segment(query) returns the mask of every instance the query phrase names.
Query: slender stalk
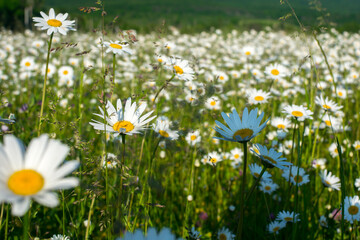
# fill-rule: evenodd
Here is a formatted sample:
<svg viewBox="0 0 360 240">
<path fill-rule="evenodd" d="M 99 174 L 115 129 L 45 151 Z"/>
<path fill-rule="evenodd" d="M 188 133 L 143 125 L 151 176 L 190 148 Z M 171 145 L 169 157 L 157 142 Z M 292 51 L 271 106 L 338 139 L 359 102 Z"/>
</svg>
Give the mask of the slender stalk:
<svg viewBox="0 0 360 240">
<path fill-rule="evenodd" d="M 30 211 L 26 212 L 26 213 L 23 218 L 23 238 L 21 239 L 25 240 L 29 239 L 29 225 Z"/>
<path fill-rule="evenodd" d="M 89 230 L 91 223 L 90 225 L 91 220 L 91 216 L 92 214 L 95 201 L 95 194 L 94 194 L 92 199 L 89 212 L 88 216 L 85 236 L 85 240 L 87 240 L 89 236 Z"/>
<path fill-rule="evenodd" d="M 41 133 L 42 121 L 43 112 L 45 103 L 46 87 L 48 75 L 48 69 L 50 54 L 51 46 L 54 33 L 53 32 L 50 36 L 50 40 L 49 41 L 47 57 L 46 62 L 45 74 L 43 86 L 42 98 L 40 114 L 39 121 L 38 131 L 38 135 L 39 137 Z"/>
<path fill-rule="evenodd" d="M 242 232 L 244 213 L 244 201 L 246 182 L 246 177 L 247 159 L 247 142 L 243 142 L 244 155 L 243 168 L 243 172 L 242 187 L 240 199 L 240 217 L 238 225 L 237 233 L 236 238 L 238 240 L 242 239 Z"/>
<path fill-rule="evenodd" d="M 248 201 L 252 194 L 258 183 L 260 182 L 261 178 L 265 172 L 267 168 L 267 167 L 264 166 L 259 176 L 256 180 L 255 182 L 252 186 L 249 192 L 246 197 L 245 202 L 246 203 Z"/>
<path fill-rule="evenodd" d="M 122 221 L 122 214 L 123 214 L 122 210 L 122 206 L 123 190 L 123 173 L 125 162 L 125 139 L 126 135 L 125 134 L 121 134 L 122 140 L 122 146 L 123 146 L 122 150 L 122 154 L 120 170 L 120 189 L 119 202 L 120 200 L 119 209 L 119 218 L 120 224 Z M 120 236 L 122 234 L 121 230 L 120 232 Z"/>
<path fill-rule="evenodd" d="M 62 189 L 61 193 L 62 197 L 62 234 L 65 235 L 65 217 L 66 219 L 65 210 L 65 201 L 64 192 Z"/>
<path fill-rule="evenodd" d="M 165 82 L 161 88 L 159 89 L 154 98 L 153 102 L 155 103 L 156 100 L 161 91 L 168 86 L 168 84 L 172 81 L 175 76 L 175 74 L 173 74 L 171 78 L 165 81 Z"/>
<path fill-rule="evenodd" d="M 5 238 L 3 239 L 7 240 L 8 234 L 8 228 L 9 214 L 9 205 L 7 205 L 6 214 L 5 230 Z"/>
<path fill-rule="evenodd" d="M 1 232 L 2 227 L 3 215 L 4 211 L 5 203 L 2 203 L 1 206 L 0 221 L 0 234 Z"/>
</svg>

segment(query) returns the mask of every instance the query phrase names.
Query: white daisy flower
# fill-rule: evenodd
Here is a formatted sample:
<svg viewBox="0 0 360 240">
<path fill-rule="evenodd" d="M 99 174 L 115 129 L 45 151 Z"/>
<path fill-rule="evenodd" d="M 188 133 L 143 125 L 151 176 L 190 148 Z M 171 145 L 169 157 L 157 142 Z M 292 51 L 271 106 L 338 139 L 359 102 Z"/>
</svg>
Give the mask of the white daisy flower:
<svg viewBox="0 0 360 240">
<path fill-rule="evenodd" d="M 208 98 L 205 103 L 205 105 L 208 109 L 213 110 L 219 110 L 220 108 L 221 101 L 220 101 L 219 97 L 215 96 L 211 96 L 213 97 Z"/>
<path fill-rule="evenodd" d="M 299 214 L 297 213 L 286 211 L 281 211 L 283 212 L 279 212 L 276 219 L 278 221 L 285 222 L 283 223 L 292 222 L 298 222 L 300 221 Z"/>
<path fill-rule="evenodd" d="M 12 135 L 4 135 L 4 145 L 0 145 L 0 202 L 7 202 L 12 204 L 12 214 L 16 216 L 22 216 L 27 212 L 30 207 L 30 203 L 32 199 L 41 204 L 47 207 L 56 207 L 59 203 L 56 193 L 52 192 L 54 190 L 73 188 L 79 184 L 78 178 L 72 177 L 64 178 L 79 166 L 79 162 L 74 160 L 62 164 L 69 151 L 69 147 L 56 140 L 50 139 L 46 134 L 32 140 L 29 145 L 26 151 L 21 141 Z"/>
<path fill-rule="evenodd" d="M 75 31 L 77 30 L 73 28 L 73 26 L 75 22 L 74 20 L 70 21 L 65 19 L 68 17 L 68 13 L 55 15 L 55 11 L 52 7 L 49 12 L 49 15 L 47 15 L 43 12 L 40 12 L 42 18 L 40 17 L 33 17 L 33 21 L 36 22 L 35 26 L 40 27 L 40 30 L 47 30 L 47 34 L 50 35 L 53 33 L 57 33 L 58 32 L 66 36 L 67 32 L 67 31 L 71 30 Z"/>
<path fill-rule="evenodd" d="M 161 137 L 171 140 L 177 140 L 179 136 L 177 131 L 175 131 L 170 129 L 171 122 L 167 120 L 163 120 L 159 118 L 158 118 L 155 125 L 154 123 L 153 126 L 153 130 L 158 133 Z"/>
<path fill-rule="evenodd" d="M 209 164 L 215 166 L 216 166 L 217 163 L 222 161 L 223 159 L 221 155 L 215 151 L 214 151 L 210 153 L 203 158 L 202 161 L 205 164 Z"/>
<path fill-rule="evenodd" d="M 351 197 L 347 196 L 344 200 L 345 205 L 344 208 L 344 219 L 348 220 L 351 224 L 352 224 L 354 220 L 360 221 L 360 201 L 358 196 Z"/>
<path fill-rule="evenodd" d="M 31 71 L 35 69 L 36 65 L 35 67 L 35 62 L 33 57 L 26 57 L 21 60 L 20 65 L 21 70 L 27 71 Z"/>
<path fill-rule="evenodd" d="M 268 75 L 271 78 L 276 80 L 284 77 L 288 75 L 289 75 L 289 71 L 283 66 L 279 64 L 273 64 L 271 65 L 266 67 L 264 73 Z"/>
<path fill-rule="evenodd" d="M 328 172 L 325 168 L 325 170 L 320 172 L 320 174 L 321 180 L 325 187 L 328 187 L 339 191 L 341 186 L 340 181 L 340 179 L 334 175 L 333 176 L 331 172 Z"/>
<path fill-rule="evenodd" d="M 280 187 L 275 183 L 274 183 L 271 181 L 261 181 L 260 184 L 259 188 L 262 192 L 270 194 Z"/>
<path fill-rule="evenodd" d="M 259 165 L 255 163 L 251 164 L 250 163 L 249 168 L 251 173 L 255 178 L 259 178 L 260 174 L 262 170 L 262 167 Z M 271 178 L 271 174 L 266 171 L 265 171 L 262 176 L 261 179 L 262 181 L 266 181 L 268 182 L 272 181 Z"/>
<path fill-rule="evenodd" d="M 290 127 L 291 127 L 291 122 L 286 118 L 276 117 L 271 120 L 271 125 L 275 127 L 280 130 L 282 130 L 286 132 L 287 132 Z"/>
<path fill-rule="evenodd" d="M 235 239 L 235 235 L 231 233 L 232 232 L 228 229 L 224 227 L 222 229 L 218 231 L 218 238 L 216 239 L 221 240 L 233 240 Z"/>
<path fill-rule="evenodd" d="M 195 73 L 193 69 L 190 65 L 190 63 L 186 60 L 184 60 L 176 58 L 170 58 L 171 66 L 169 66 L 170 70 L 172 70 L 176 77 L 180 79 L 181 80 L 190 81 L 194 80 L 195 76 Z"/>
<path fill-rule="evenodd" d="M 107 48 L 106 53 L 112 52 L 114 54 L 123 55 L 127 54 L 132 55 L 133 53 L 133 52 L 128 46 L 128 44 L 124 44 L 119 41 L 116 41 L 114 42 L 110 40 L 110 42 L 104 42 L 104 44 Z"/>
<path fill-rule="evenodd" d="M 289 118 L 294 117 L 299 121 L 303 121 L 308 118 L 312 120 L 312 116 L 311 116 L 313 113 L 305 107 L 301 105 L 302 106 L 294 105 L 289 105 L 283 108 L 285 109 L 281 112 L 288 114 L 287 117 Z"/>
<path fill-rule="evenodd" d="M 271 93 L 260 90 L 254 89 L 252 89 L 247 92 L 247 97 L 250 104 L 254 104 L 265 103 L 267 102 L 269 98 L 271 98 L 270 94 Z"/>
<path fill-rule="evenodd" d="M 324 99 L 325 98 L 321 95 L 320 97 L 316 96 L 315 103 L 319 105 L 323 110 L 328 111 L 335 112 L 339 111 L 342 107 L 343 106 L 338 106 L 335 102 L 331 100 L 327 97 Z"/>
<path fill-rule="evenodd" d="M 271 168 L 276 167 L 282 169 L 286 169 L 287 167 L 293 165 L 289 162 L 285 162 L 286 158 L 280 158 L 282 154 L 281 152 L 277 152 L 274 148 L 272 148 L 268 150 L 266 146 L 263 146 L 259 144 L 254 144 L 252 152 L 261 159 L 264 166 Z"/>
<path fill-rule="evenodd" d="M 286 222 L 280 221 L 274 221 L 268 224 L 270 225 L 267 226 L 267 230 L 271 233 L 273 233 L 277 234 L 280 232 L 278 231 L 282 229 L 286 226 Z"/>
<path fill-rule="evenodd" d="M 200 142 L 201 140 L 200 131 L 198 130 L 190 132 L 186 135 L 185 139 L 188 143 L 189 145 L 193 146 Z"/>
<path fill-rule="evenodd" d="M 124 110 L 120 99 L 117 100 L 117 108 L 114 107 L 111 102 L 108 101 L 106 105 L 107 114 L 106 119 L 107 125 L 100 121 L 93 120 L 89 123 L 97 130 L 106 130 L 107 132 L 114 133 L 114 137 L 119 136 L 117 135 L 122 134 L 131 135 L 136 134 L 146 129 L 146 124 L 154 119 L 156 116 L 150 116 L 153 111 L 151 111 L 141 116 L 144 112 L 147 106 L 147 103 L 143 103 L 137 108 L 135 101 L 132 105 L 131 98 L 127 98 Z M 101 114 L 93 114 L 104 119 L 104 113 L 103 108 L 99 107 Z"/>
</svg>

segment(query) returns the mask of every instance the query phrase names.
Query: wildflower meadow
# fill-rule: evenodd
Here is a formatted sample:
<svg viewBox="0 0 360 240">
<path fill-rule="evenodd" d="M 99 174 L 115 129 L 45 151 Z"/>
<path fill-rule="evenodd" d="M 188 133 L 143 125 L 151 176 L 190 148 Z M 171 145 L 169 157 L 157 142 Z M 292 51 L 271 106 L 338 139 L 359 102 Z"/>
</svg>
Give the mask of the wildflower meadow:
<svg viewBox="0 0 360 240">
<path fill-rule="evenodd" d="M 360 239 L 360 161 L 360 112 L 360 33 L 339 32 L 335 29 L 306 29 L 299 20 L 298 32 L 275 31 L 270 26 L 262 30 L 226 31 L 218 29 L 188 34 L 170 26 L 166 32 L 138 33 L 134 30 L 113 31 L 112 26 L 103 22 L 107 14 L 102 14 L 100 27 L 92 32 L 78 31 L 78 24 L 70 14 L 51 8 L 32 17 L 33 31 L 15 32 L 3 29 L 0 33 L 0 99 L 0 239 L 53 239 L 169 240 L 312 239 Z M 105 12 L 100 0 L 98 8 L 84 10 Z"/>
</svg>

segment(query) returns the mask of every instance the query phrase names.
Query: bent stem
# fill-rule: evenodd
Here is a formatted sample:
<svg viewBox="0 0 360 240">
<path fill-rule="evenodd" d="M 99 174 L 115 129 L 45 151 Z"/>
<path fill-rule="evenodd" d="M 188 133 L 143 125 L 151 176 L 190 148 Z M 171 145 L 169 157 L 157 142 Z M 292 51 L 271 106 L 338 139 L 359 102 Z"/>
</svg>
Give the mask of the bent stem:
<svg viewBox="0 0 360 240">
<path fill-rule="evenodd" d="M 168 86 L 168 84 L 172 81 L 175 76 L 175 74 L 173 74 L 171 78 L 165 81 L 165 82 L 161 88 L 159 89 L 154 98 L 153 102 L 155 103 L 156 100 L 161 91 Z"/>
<path fill-rule="evenodd" d="M 242 187 L 240 199 L 240 218 L 239 220 L 237 232 L 236 239 L 239 240 L 242 238 L 242 229 L 244 213 L 244 201 L 246 182 L 246 176 L 247 158 L 247 142 L 243 142 L 244 155 L 243 168 L 243 172 Z"/>
<path fill-rule="evenodd" d="M 267 167 L 264 166 L 259 176 L 256 180 L 256 181 L 252 186 L 249 193 L 248 192 L 247 196 L 245 200 L 245 204 L 248 201 L 254 190 L 258 184 L 260 182 L 261 178 L 265 172 L 267 168 Z"/>
<path fill-rule="evenodd" d="M 50 36 L 50 40 L 49 41 L 47 57 L 46 62 L 45 74 L 43 88 L 42 97 L 41 108 L 39 120 L 38 132 L 38 136 L 40 136 L 41 132 L 42 121 L 42 117 L 45 103 L 46 87 L 48 75 L 48 69 L 50 54 L 51 46 L 54 33 L 53 32 Z"/>
</svg>

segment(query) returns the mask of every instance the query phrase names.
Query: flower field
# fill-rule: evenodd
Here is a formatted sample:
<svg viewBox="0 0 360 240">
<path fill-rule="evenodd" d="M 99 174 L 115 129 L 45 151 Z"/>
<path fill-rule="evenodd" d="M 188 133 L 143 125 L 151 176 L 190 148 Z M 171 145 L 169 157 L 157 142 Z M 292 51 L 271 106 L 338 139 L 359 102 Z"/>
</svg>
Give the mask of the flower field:
<svg viewBox="0 0 360 240">
<path fill-rule="evenodd" d="M 360 130 L 359 126 L 360 34 L 332 31 L 292 34 L 271 29 L 227 32 L 219 30 L 185 35 L 172 26 L 166 33 L 138 34 L 132 30 L 114 33 L 109 28 L 87 33 L 77 32 L 71 16 L 50 10 L 33 18 L 37 30 L 18 33 L 2 30 L 0 37 L 0 120 L 1 124 L 0 167 L 0 239 L 118 239 L 123 240 L 162 239 L 166 240 L 185 239 L 355 239 L 359 237 L 360 205 L 359 193 L 360 187 Z"/>
</svg>

